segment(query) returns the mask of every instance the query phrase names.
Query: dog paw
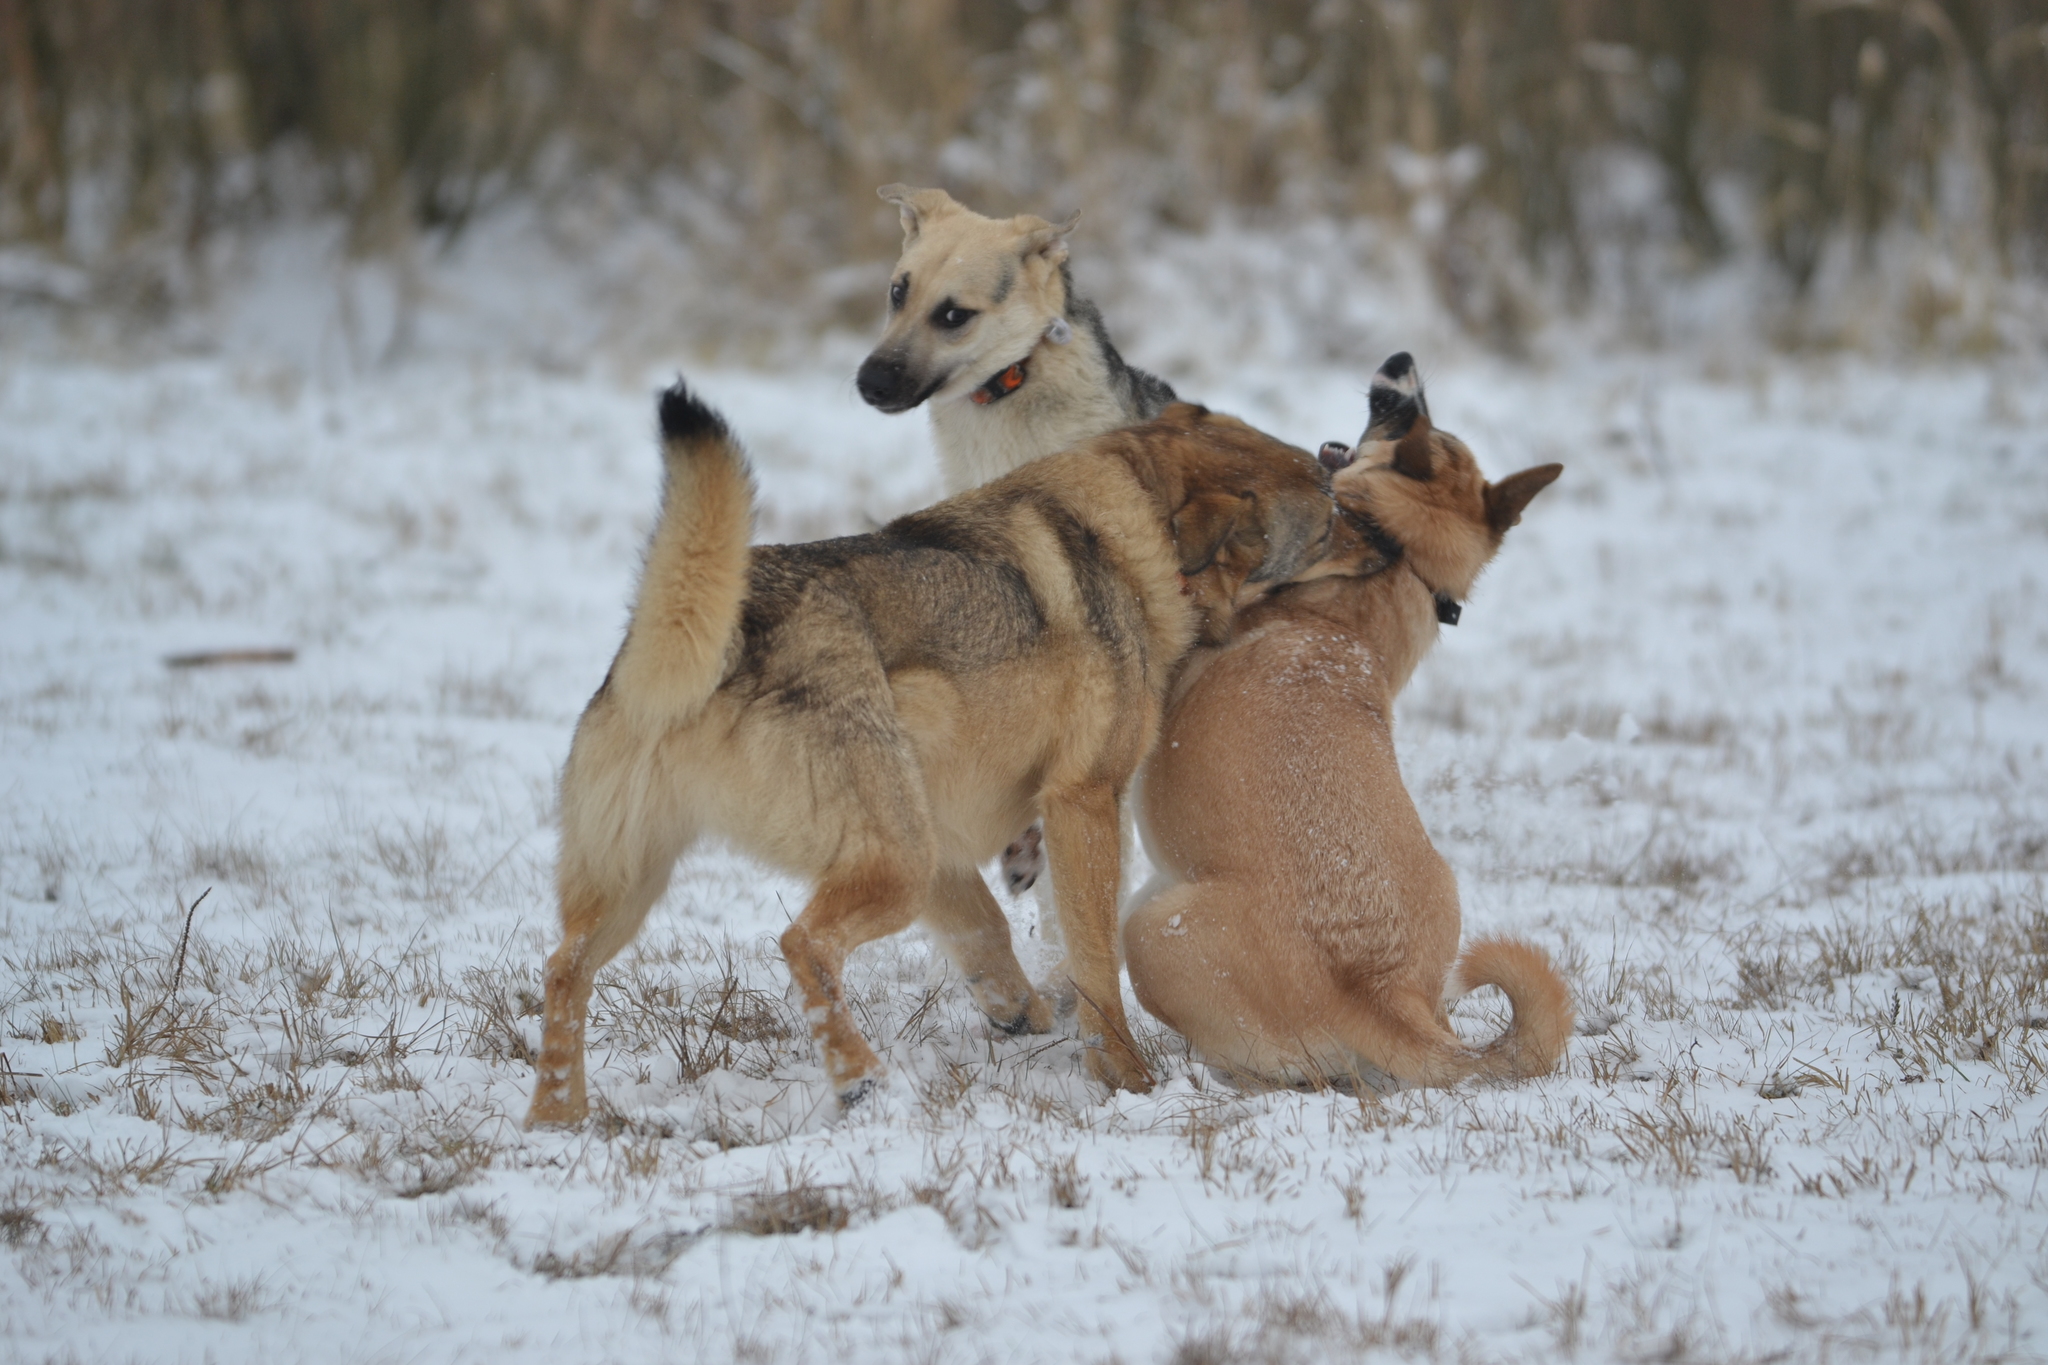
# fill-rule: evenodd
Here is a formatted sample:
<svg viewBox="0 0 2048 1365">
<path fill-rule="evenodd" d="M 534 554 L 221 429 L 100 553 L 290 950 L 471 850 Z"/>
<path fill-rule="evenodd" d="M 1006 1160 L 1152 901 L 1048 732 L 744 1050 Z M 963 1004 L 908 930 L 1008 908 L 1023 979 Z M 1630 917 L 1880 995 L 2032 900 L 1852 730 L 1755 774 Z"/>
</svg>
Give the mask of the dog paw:
<svg viewBox="0 0 2048 1365">
<path fill-rule="evenodd" d="M 1118 1041 L 1092 1043 L 1087 1054 L 1089 1068 L 1096 1078 L 1115 1090 L 1123 1090 L 1138 1094 L 1149 1093 L 1155 1084 L 1155 1079 L 1139 1057 Z"/>
<path fill-rule="evenodd" d="M 1040 989 L 1041 996 L 1049 1002 L 1053 1015 L 1058 1018 L 1073 1018 L 1078 1011 L 1079 997 L 1069 972 L 1067 963 L 1063 958 Z"/>
<path fill-rule="evenodd" d="M 537 1096 L 523 1125 L 527 1130 L 569 1129 L 577 1127 L 587 1118 L 588 1104 L 572 1104 L 556 1102 L 545 1102 Z"/>
<path fill-rule="evenodd" d="M 1032 887 L 1044 870 L 1045 860 L 1042 823 L 1034 823 L 1004 850 L 1002 868 L 1006 887 L 1012 895 L 1018 895 Z"/>
<path fill-rule="evenodd" d="M 852 1112 L 875 1095 L 882 1083 L 881 1078 L 870 1076 L 858 1079 L 838 1092 L 837 1098 L 842 1113 Z"/>
<path fill-rule="evenodd" d="M 1006 1019 L 991 1018 L 992 1025 L 1006 1035 L 1015 1036 L 1022 1034 L 1046 1034 L 1052 1029 L 1053 1012 L 1043 995 L 1034 990 L 1023 1008 L 1013 1017 Z"/>
<path fill-rule="evenodd" d="M 587 1116 L 589 1107 L 587 1089 L 579 1066 L 557 1063 L 544 1056 L 536 1070 L 536 1082 L 525 1127 L 529 1129 L 544 1128 L 569 1128 L 580 1124 Z"/>
</svg>

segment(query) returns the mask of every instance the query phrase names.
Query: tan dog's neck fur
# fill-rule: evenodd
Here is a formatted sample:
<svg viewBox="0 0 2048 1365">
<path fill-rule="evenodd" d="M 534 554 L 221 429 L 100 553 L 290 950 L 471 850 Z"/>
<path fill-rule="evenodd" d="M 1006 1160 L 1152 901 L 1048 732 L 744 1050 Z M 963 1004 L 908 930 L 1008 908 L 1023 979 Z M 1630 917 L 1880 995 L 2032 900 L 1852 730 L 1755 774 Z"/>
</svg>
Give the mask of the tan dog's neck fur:
<svg viewBox="0 0 2048 1365">
<path fill-rule="evenodd" d="M 906 237 L 891 278 L 891 320 L 858 376 L 863 398 L 885 411 L 902 411 L 927 402 L 947 493 L 956 493 L 998 477 L 1033 459 L 1074 446 L 1089 437 L 1156 417 L 1175 396 L 1164 381 L 1127 365 L 1110 340 L 1099 311 L 1073 289 L 1066 238 L 1079 216 L 1057 225 L 1030 214 L 995 220 L 968 210 L 939 189 L 882 188 L 881 196 L 899 206 Z M 975 403 L 975 390 L 1019 361 L 1027 366 L 1023 385 L 997 402 Z M 971 316 L 956 326 L 945 326 L 949 306 Z"/>
<path fill-rule="evenodd" d="M 1239 614 L 1237 634 L 1223 650 L 1198 652 L 1178 682 L 1139 793 L 1141 829 L 1160 875 L 1128 916 L 1124 938 L 1132 985 L 1148 1010 L 1181 1032 L 1207 1061 L 1243 1078 L 1291 1084 L 1391 1077 L 1412 1084 L 1449 1084 L 1469 1075 L 1532 1076 L 1553 1066 L 1572 1024 L 1568 993 L 1539 950 L 1514 940 L 1478 940 L 1459 955 L 1460 918 L 1455 877 L 1431 843 L 1400 778 L 1392 734 L 1393 702 L 1438 634 L 1437 595 L 1464 596 L 1530 498 L 1560 472 L 1553 464 L 1489 485 L 1462 443 L 1432 428 L 1406 354 L 1391 359 L 1374 386 L 1375 423 L 1332 488 L 1347 516 L 1331 561 L 1353 560 L 1360 575 L 1296 584 Z M 1463 1045 L 1445 1021 L 1446 993 L 1497 984 L 1514 1004 L 1514 1026 L 1484 1049 Z"/>
</svg>

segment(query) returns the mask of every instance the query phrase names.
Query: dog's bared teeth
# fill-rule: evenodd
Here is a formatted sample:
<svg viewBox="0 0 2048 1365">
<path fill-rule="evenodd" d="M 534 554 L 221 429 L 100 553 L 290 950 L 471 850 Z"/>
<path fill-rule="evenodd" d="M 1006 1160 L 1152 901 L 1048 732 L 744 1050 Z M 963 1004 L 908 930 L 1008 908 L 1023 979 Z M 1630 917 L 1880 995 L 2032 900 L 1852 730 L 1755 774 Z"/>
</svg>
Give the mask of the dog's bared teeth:
<svg viewBox="0 0 2048 1365">
<path fill-rule="evenodd" d="M 1323 443 L 1318 452 L 1318 459 L 1323 466 L 1333 472 L 1345 468 L 1355 460 L 1356 456 L 1355 448 L 1347 443 L 1333 440 Z"/>
</svg>

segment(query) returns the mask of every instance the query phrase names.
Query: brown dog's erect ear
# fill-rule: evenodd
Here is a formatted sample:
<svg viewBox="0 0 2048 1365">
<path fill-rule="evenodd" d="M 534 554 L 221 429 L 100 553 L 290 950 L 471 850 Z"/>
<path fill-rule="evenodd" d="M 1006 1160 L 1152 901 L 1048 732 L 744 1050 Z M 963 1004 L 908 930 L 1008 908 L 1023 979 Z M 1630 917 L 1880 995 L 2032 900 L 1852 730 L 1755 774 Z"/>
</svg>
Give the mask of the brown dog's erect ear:
<svg viewBox="0 0 2048 1365">
<path fill-rule="evenodd" d="M 1407 432 L 1395 445 L 1392 463 L 1399 472 L 1417 480 L 1430 480 L 1433 472 L 1433 453 L 1431 440 L 1433 425 L 1426 411 L 1419 411 Z"/>
<path fill-rule="evenodd" d="M 878 188 L 878 197 L 898 207 L 904 234 L 904 243 L 906 247 L 917 238 L 924 223 L 957 210 L 961 207 L 943 189 L 913 189 L 901 183 L 893 183 Z"/>
<path fill-rule="evenodd" d="M 1212 492 L 1199 494 L 1189 500 L 1173 517 L 1170 527 L 1178 555 L 1180 573 L 1191 578 L 1210 567 L 1237 526 L 1253 509 L 1252 495 Z"/>
<path fill-rule="evenodd" d="M 1027 259 L 1035 254 L 1043 254 L 1050 264 L 1057 266 L 1068 258 L 1067 237 L 1077 225 L 1082 214 L 1077 209 L 1060 223 L 1049 223 L 1042 219 L 1032 220 L 1042 225 L 1029 230 L 1024 234 L 1020 247 L 1020 258 Z"/>
<path fill-rule="evenodd" d="M 1521 471 L 1486 487 L 1484 497 L 1488 524 L 1497 538 L 1519 521 L 1522 513 L 1530 501 L 1561 474 L 1563 466 L 1557 463 L 1550 463 Z"/>
</svg>

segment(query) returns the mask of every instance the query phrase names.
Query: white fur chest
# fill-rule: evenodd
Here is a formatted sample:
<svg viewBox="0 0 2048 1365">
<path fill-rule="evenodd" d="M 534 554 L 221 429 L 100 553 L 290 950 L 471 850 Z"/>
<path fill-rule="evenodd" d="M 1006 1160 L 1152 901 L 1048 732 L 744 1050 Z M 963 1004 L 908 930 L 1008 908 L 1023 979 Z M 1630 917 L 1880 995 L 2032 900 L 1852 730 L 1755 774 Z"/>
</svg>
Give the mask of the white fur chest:
<svg viewBox="0 0 2048 1365">
<path fill-rule="evenodd" d="M 1028 462 L 1128 424 L 1129 418 L 1110 395 L 1097 386 L 1093 391 L 1036 383 L 1000 402 L 981 406 L 964 397 L 942 401 L 931 406 L 931 422 L 948 496 L 994 480 Z"/>
</svg>

